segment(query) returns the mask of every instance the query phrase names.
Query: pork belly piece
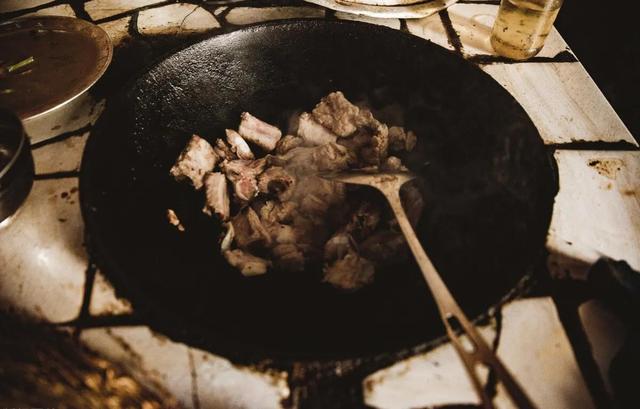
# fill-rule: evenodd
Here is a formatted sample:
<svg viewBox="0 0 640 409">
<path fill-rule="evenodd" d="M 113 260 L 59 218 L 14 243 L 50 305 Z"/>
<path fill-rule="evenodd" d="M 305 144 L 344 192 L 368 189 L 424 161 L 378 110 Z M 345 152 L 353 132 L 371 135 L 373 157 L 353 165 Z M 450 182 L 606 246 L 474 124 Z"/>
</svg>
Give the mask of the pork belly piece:
<svg viewBox="0 0 640 409">
<path fill-rule="evenodd" d="M 298 205 L 294 201 L 280 202 L 268 200 L 261 203 L 256 203 L 254 208 L 259 215 L 262 222 L 266 225 L 276 223 L 281 223 L 288 224 L 292 222 Z"/>
<path fill-rule="evenodd" d="M 189 179 L 196 189 L 200 189 L 203 184 L 203 178 L 206 172 L 212 171 L 219 159 L 212 146 L 206 140 L 195 134 L 194 134 L 184 149 L 179 156 L 176 162 L 169 172 L 177 180 L 184 180 Z"/>
<path fill-rule="evenodd" d="M 248 141 L 260 147 L 267 152 L 272 152 L 275 148 L 282 135 L 281 131 L 276 127 L 260 120 L 247 112 L 243 112 L 241 115 L 241 120 L 238 131 L 241 136 Z"/>
<path fill-rule="evenodd" d="M 332 262 L 344 258 L 348 253 L 356 251 L 356 244 L 351 235 L 343 231 L 335 233 L 325 244 L 324 249 L 324 257 L 325 261 Z"/>
<path fill-rule="evenodd" d="M 248 206 L 241 212 L 232 218 L 231 222 L 233 226 L 234 236 L 234 240 L 237 246 L 243 249 L 258 245 L 259 246 L 268 247 L 272 242 L 271 237 L 269 233 L 254 210 Z"/>
<path fill-rule="evenodd" d="M 391 261 L 400 261 L 406 259 L 408 253 L 408 249 L 404 236 L 399 232 L 391 230 L 381 230 L 373 234 L 364 240 L 359 246 L 360 254 L 370 260 L 377 263 L 388 263 Z"/>
<path fill-rule="evenodd" d="M 347 169 L 349 157 L 347 148 L 335 143 L 329 143 L 324 145 L 312 147 L 298 147 L 289 151 L 284 155 L 272 157 L 271 161 L 276 165 L 284 167 L 295 174 L 312 174 L 325 171 L 337 171 Z"/>
<path fill-rule="evenodd" d="M 256 160 L 243 160 L 239 159 L 230 161 L 226 161 L 221 164 L 221 167 L 227 177 L 233 184 L 235 196 L 239 199 L 245 201 L 249 201 L 257 195 L 258 189 L 257 176 L 262 173 L 266 165 L 266 160 L 263 158 Z"/>
<path fill-rule="evenodd" d="M 229 145 L 225 141 L 221 139 L 217 139 L 215 145 L 213 149 L 218 156 L 221 161 L 228 161 L 235 160 L 238 158 Z"/>
<path fill-rule="evenodd" d="M 221 221 L 226 221 L 230 216 L 230 206 L 227 185 L 227 180 L 224 174 L 217 172 L 210 172 L 205 175 L 204 180 L 206 202 L 202 212 L 211 216 L 215 214 L 218 216 Z"/>
<path fill-rule="evenodd" d="M 295 181 L 294 177 L 283 168 L 278 166 L 275 166 L 268 168 L 258 176 L 258 188 L 260 192 L 267 194 L 273 194 L 278 196 L 282 200 L 287 200 L 291 195 L 291 188 Z"/>
<path fill-rule="evenodd" d="M 233 250 L 228 250 L 223 252 L 224 257 L 231 266 L 238 269 L 244 276 L 249 277 L 265 274 L 271 265 L 271 262 L 262 258 L 253 255 L 245 251 L 238 249 Z"/>
<path fill-rule="evenodd" d="M 298 136 L 300 136 L 306 146 L 312 146 L 323 145 L 329 143 L 336 142 L 337 136 L 327 128 L 315 121 L 311 115 L 305 112 L 300 115 L 297 132 Z"/>
<path fill-rule="evenodd" d="M 320 124 L 327 128 L 340 137 L 346 137 L 352 134 L 356 131 L 358 124 L 358 117 L 360 109 L 347 100 L 342 92 L 338 91 L 325 96 L 316 106 L 312 111 L 313 118 Z"/>
<path fill-rule="evenodd" d="M 374 165 L 379 165 L 386 159 L 388 152 L 388 145 L 389 141 L 388 134 L 388 129 L 386 125 L 374 120 L 376 122 L 370 122 L 367 126 L 363 127 L 371 132 L 371 138 L 369 143 L 360 150 L 360 158 L 365 164 Z"/>
<path fill-rule="evenodd" d="M 368 201 L 363 201 L 351 214 L 348 222 L 344 229 L 344 231 L 350 234 L 358 241 L 362 240 L 370 235 L 377 227 L 381 219 L 381 209 L 376 205 Z"/>
<path fill-rule="evenodd" d="M 304 144 L 304 140 L 300 137 L 292 135 L 286 135 L 278 141 L 275 151 L 276 155 L 281 155 L 285 154 L 291 150 Z"/>
<path fill-rule="evenodd" d="M 172 209 L 167 209 L 167 219 L 171 225 L 173 225 L 179 231 L 184 233 L 185 229 L 174 210 Z"/>
<path fill-rule="evenodd" d="M 274 258 L 274 263 L 277 268 L 284 271 L 293 272 L 299 272 L 304 270 L 305 262 L 305 258 L 304 254 L 296 244 L 278 244 L 272 250 L 272 254 Z"/>
<path fill-rule="evenodd" d="M 349 252 L 345 257 L 334 262 L 326 266 L 323 270 L 323 282 L 327 282 L 338 289 L 350 291 L 356 290 L 372 282 L 375 274 L 375 267 L 370 261 L 354 252 Z"/>
<path fill-rule="evenodd" d="M 309 176 L 297 184 L 292 196 L 292 200 L 299 203 L 298 210 L 308 216 L 317 217 L 324 219 L 327 212 L 331 207 L 340 204 L 345 200 L 346 190 L 345 185 L 339 182 L 335 182 L 316 176 Z"/>
<path fill-rule="evenodd" d="M 230 129 L 225 130 L 227 142 L 229 145 L 232 152 L 240 159 L 251 160 L 255 159 L 254 155 L 246 141 L 244 140 L 240 134 L 235 131 Z"/>
<path fill-rule="evenodd" d="M 270 236 L 271 241 L 273 245 L 282 244 L 291 244 L 296 243 L 297 239 L 295 228 L 290 225 L 282 224 L 276 222 L 266 226 L 266 229 Z"/>
<path fill-rule="evenodd" d="M 388 129 L 389 143 L 389 149 L 393 152 L 408 151 L 412 151 L 416 145 L 417 139 L 416 135 L 411 131 L 406 132 L 403 127 L 393 126 Z"/>
<path fill-rule="evenodd" d="M 388 156 L 385 160 L 381 165 L 380 168 L 382 171 L 395 172 L 406 172 L 409 170 L 402 163 L 401 159 L 395 156 Z"/>
</svg>

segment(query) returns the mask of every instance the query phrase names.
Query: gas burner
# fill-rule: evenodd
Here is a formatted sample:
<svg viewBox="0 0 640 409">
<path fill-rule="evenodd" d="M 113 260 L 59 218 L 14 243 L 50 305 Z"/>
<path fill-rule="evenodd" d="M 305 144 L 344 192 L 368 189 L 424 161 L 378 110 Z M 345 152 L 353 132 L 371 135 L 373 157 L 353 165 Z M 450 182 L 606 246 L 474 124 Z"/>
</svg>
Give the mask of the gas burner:
<svg viewBox="0 0 640 409">
<path fill-rule="evenodd" d="M 305 0 L 308 2 L 316 4 L 338 11 L 380 18 L 418 18 L 427 17 L 445 9 L 459 0 Z"/>
</svg>

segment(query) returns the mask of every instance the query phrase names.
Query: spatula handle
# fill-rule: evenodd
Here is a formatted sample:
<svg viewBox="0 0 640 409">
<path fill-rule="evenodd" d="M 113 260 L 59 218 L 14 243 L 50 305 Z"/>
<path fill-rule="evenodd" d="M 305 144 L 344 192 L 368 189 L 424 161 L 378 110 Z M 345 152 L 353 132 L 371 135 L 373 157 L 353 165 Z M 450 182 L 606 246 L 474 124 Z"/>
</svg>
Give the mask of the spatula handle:
<svg viewBox="0 0 640 409">
<path fill-rule="evenodd" d="M 401 202 L 398 190 L 382 189 L 395 214 L 401 229 L 431 291 L 438 307 L 442 321 L 446 328 L 447 334 L 460 357 L 466 369 L 475 390 L 481 400 L 483 407 L 487 409 L 493 408 L 493 404 L 483 387 L 482 382 L 477 371 L 481 367 L 487 367 L 493 370 L 496 376 L 497 380 L 501 382 L 515 404 L 521 409 L 530 409 L 536 408 L 524 391 L 465 315 L 453 297 L 421 245 L 407 217 Z"/>
</svg>

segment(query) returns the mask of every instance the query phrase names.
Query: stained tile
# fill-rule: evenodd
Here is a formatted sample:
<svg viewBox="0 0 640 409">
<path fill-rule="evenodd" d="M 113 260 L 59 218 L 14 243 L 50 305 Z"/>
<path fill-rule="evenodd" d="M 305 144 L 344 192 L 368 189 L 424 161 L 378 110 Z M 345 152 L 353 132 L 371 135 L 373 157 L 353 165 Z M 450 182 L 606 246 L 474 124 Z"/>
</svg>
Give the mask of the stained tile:
<svg viewBox="0 0 640 409">
<path fill-rule="evenodd" d="M 200 408 L 229 408 L 248 409 L 255 408 L 274 409 L 282 407 L 281 401 L 289 396 L 289 391 L 286 380 L 286 373 L 263 373 L 253 370 L 236 366 L 225 359 L 197 349 L 190 350 L 196 375 L 197 392 Z"/>
<path fill-rule="evenodd" d="M 325 13 L 323 9 L 307 7 L 270 7 L 260 8 L 238 7 L 233 9 L 227 14 L 226 21 L 232 24 L 241 25 L 250 24 L 260 22 L 280 19 L 301 18 L 319 18 L 324 17 Z"/>
<path fill-rule="evenodd" d="M 489 74 L 517 99 L 531 118 L 538 129 L 546 144 L 558 144 L 576 141 L 603 141 L 610 142 L 625 141 L 636 144 L 632 136 L 591 78 L 579 62 L 573 63 L 530 63 L 494 64 L 482 66 L 483 70 Z"/>
<path fill-rule="evenodd" d="M 99 270 L 96 274 L 91 296 L 91 302 L 89 306 L 89 313 L 94 316 L 101 315 L 112 315 L 129 314 L 133 312 L 133 308 L 128 300 L 118 297 L 112 285 L 102 273 Z"/>
<path fill-rule="evenodd" d="M 479 402 L 471 383 L 468 378 L 465 370 L 454 348 L 449 342 L 427 353 L 416 356 L 400 362 L 377 372 L 366 378 L 363 384 L 365 402 L 369 405 L 377 408 L 392 409 L 426 407 L 451 404 L 471 404 Z M 495 336 L 495 330 L 490 327 L 484 327 L 479 330 L 488 343 L 492 343 Z M 483 371 L 480 376 L 486 380 L 487 371 Z"/>
<path fill-rule="evenodd" d="M 449 42 L 446 32 L 439 14 L 436 14 L 425 18 L 407 20 L 407 27 L 410 33 L 423 38 L 450 50 L 454 50 L 454 47 Z"/>
<path fill-rule="evenodd" d="M 105 30 L 109 36 L 113 44 L 114 48 L 119 46 L 125 39 L 129 37 L 129 31 L 128 33 L 129 26 L 131 19 L 130 17 L 126 17 L 119 19 L 100 24 L 99 26 Z"/>
<path fill-rule="evenodd" d="M 555 153 L 560 179 L 560 190 L 556 198 L 550 231 L 547 240 L 547 245 L 556 263 L 552 271 L 556 276 L 570 275 L 577 278 L 584 274 L 584 269 L 575 269 L 577 261 L 583 261 L 582 266 L 588 266 L 601 256 L 627 261 L 632 268 L 640 271 L 640 152 L 609 152 L 560 150 Z"/>
<path fill-rule="evenodd" d="M 138 30 L 143 34 L 185 34 L 197 32 L 203 32 L 211 29 L 220 27 L 216 19 L 206 10 L 198 6 L 184 3 L 179 3 L 157 8 L 150 9 L 140 12 L 138 20 Z"/>
<path fill-rule="evenodd" d="M 159 0 L 92 0 L 85 3 L 85 9 L 94 21 L 96 20 L 127 12 L 138 8 L 162 2 Z"/>
<path fill-rule="evenodd" d="M 495 17 L 498 11 L 498 6 L 490 4 L 481 4 L 477 3 L 463 4 L 458 3 L 451 6 L 448 11 L 451 20 L 454 28 L 458 34 L 463 46 L 464 53 L 469 56 L 476 55 L 495 55 L 489 40 Z M 568 46 L 554 27 L 550 33 L 543 48 L 538 55 L 540 57 L 554 57 L 560 52 L 568 50 Z"/>
<path fill-rule="evenodd" d="M 76 171 L 80 169 L 80 164 L 83 151 L 89 132 L 85 132 L 68 138 L 33 150 L 33 155 L 37 174 L 67 171 Z"/>
<path fill-rule="evenodd" d="M 546 297 L 513 301 L 502 309 L 502 330 L 498 351 L 498 355 L 506 366 L 520 383 L 535 405 L 540 408 L 573 408 L 588 409 L 594 407 L 591 398 L 574 357 L 573 352 L 552 300 Z M 498 408 L 510 408 L 514 407 L 500 386 L 495 401 Z"/>
<path fill-rule="evenodd" d="M 69 4 L 62 4 L 42 9 L 37 11 L 33 13 L 26 14 L 25 17 L 38 16 L 57 16 L 76 17 L 75 13 Z"/>
<path fill-rule="evenodd" d="M 114 362 L 122 364 L 138 381 L 151 388 L 159 386 L 173 395 L 182 407 L 194 407 L 192 396 L 192 384 L 187 347 L 183 344 L 173 342 L 161 335 L 155 333 L 143 326 L 121 327 L 90 329 L 83 330 L 80 339 L 86 346 Z"/>
<path fill-rule="evenodd" d="M 83 245 L 84 232 L 78 201 L 77 178 L 36 181 L 27 200 L 11 222 L 0 230 L 0 302 L 5 307 L 14 307 L 38 318 L 53 322 L 60 322 L 74 319 L 78 314 L 82 299 L 85 272 L 87 265 L 87 258 Z"/>
<path fill-rule="evenodd" d="M 350 13 L 340 12 L 336 12 L 334 17 L 344 20 L 358 21 L 377 25 L 381 25 L 396 29 L 400 29 L 400 20 L 391 18 L 376 18 L 360 15 Z"/>
</svg>

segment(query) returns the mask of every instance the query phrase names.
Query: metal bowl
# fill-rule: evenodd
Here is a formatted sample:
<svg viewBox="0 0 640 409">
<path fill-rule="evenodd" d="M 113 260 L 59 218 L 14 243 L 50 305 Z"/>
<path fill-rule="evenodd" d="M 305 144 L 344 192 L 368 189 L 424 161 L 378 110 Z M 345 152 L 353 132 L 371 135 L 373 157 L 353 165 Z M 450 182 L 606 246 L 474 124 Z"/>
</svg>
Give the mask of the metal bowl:
<svg viewBox="0 0 640 409">
<path fill-rule="evenodd" d="M 34 167 L 32 155 L 29 141 L 24 131 L 21 121 L 13 114 L 4 110 L 0 110 L 0 223 L 14 214 L 24 201 L 30 192 L 33 183 Z"/>
</svg>

